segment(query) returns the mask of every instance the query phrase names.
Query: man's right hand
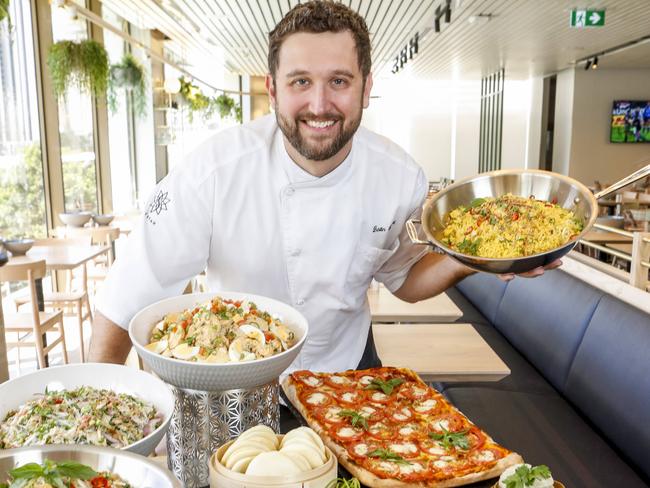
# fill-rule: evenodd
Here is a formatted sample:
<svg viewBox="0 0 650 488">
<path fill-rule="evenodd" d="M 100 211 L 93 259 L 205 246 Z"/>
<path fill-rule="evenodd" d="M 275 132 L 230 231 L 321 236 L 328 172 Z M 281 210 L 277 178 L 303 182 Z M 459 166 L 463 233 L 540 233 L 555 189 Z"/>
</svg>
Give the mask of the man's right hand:
<svg viewBox="0 0 650 488">
<path fill-rule="evenodd" d="M 107 363 L 124 364 L 131 348 L 132 344 L 127 331 L 111 321 L 99 312 L 97 312 L 94 317 L 88 358 L 88 362 L 98 362 Z"/>
</svg>

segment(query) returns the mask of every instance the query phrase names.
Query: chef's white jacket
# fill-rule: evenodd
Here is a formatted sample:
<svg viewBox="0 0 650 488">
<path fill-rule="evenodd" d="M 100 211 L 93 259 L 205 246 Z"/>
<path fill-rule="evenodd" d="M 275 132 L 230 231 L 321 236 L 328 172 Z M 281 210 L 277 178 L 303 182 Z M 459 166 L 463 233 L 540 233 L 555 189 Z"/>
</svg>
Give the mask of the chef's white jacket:
<svg viewBox="0 0 650 488">
<path fill-rule="evenodd" d="M 393 292 L 401 286 L 411 266 L 427 251 L 421 246 L 413 246 L 404 229 L 405 220 L 419 213 L 428 187 L 423 171 L 401 148 L 384 137 L 360 127 L 354 137 L 351 152 L 342 164 L 324 177 L 313 177 L 293 162 L 288 155 L 273 114 L 253 122 L 220 132 L 203 144 L 156 186 L 137 228 L 130 234 L 128 245 L 115 262 L 107 278 L 98 307 L 103 314 L 123 328 L 140 309 L 160 299 L 180 294 L 190 279 L 207 268 L 207 280 L 210 291 L 239 291 L 271 297 L 290 304 L 304 314 L 309 323 L 309 335 L 300 354 L 289 370 L 306 368 L 318 371 L 339 371 L 356 367 L 364 350 L 371 320 L 366 292 L 373 277 Z"/>
</svg>

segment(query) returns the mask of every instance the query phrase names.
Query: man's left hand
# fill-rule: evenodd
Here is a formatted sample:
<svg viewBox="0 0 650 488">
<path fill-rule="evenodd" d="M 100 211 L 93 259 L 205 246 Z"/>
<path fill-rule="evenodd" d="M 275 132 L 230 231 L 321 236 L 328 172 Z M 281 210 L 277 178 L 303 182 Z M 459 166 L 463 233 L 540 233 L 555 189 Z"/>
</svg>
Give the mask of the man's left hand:
<svg viewBox="0 0 650 488">
<path fill-rule="evenodd" d="M 558 259 L 543 267 L 538 267 L 530 271 L 523 273 L 515 275 L 514 273 L 504 274 L 498 275 L 501 280 L 506 282 L 511 280 L 515 278 L 515 276 L 530 278 L 538 277 L 544 274 L 545 270 L 549 270 L 557 268 L 562 265 L 562 260 Z"/>
</svg>

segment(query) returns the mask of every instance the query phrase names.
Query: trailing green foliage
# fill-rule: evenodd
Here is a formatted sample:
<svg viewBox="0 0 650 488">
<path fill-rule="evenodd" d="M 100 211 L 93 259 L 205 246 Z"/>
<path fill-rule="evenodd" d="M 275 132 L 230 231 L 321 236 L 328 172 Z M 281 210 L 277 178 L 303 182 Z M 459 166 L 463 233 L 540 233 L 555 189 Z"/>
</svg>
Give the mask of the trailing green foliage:
<svg viewBox="0 0 650 488">
<path fill-rule="evenodd" d="M 147 112 L 147 100 L 146 95 L 147 83 L 145 71 L 143 67 L 130 53 L 126 53 L 118 64 L 114 64 L 110 66 L 110 74 L 107 98 L 108 105 L 112 112 L 117 111 L 118 105 L 118 90 L 123 90 L 131 93 L 135 112 L 138 116 L 144 116 Z"/>
<path fill-rule="evenodd" d="M 182 77 L 179 79 L 181 84 L 180 95 L 189 109 L 189 117 L 191 122 L 195 113 L 199 113 L 204 121 L 210 120 L 217 112 L 221 119 L 232 118 L 241 123 L 242 119 L 241 107 L 230 97 L 224 93 L 216 97 L 209 97 L 202 92 L 199 87 Z"/>
<path fill-rule="evenodd" d="M 109 73 L 108 55 L 104 47 L 96 41 L 88 40 L 77 42 L 67 40 L 55 43 L 49 48 L 47 62 L 52 80 L 54 93 L 58 96 L 63 96 L 69 86 L 76 86 L 81 90 L 92 94 L 98 97 L 104 97 L 108 85 Z"/>
<path fill-rule="evenodd" d="M 0 0 L 0 22 L 2 22 L 6 17 L 8 20 L 8 25 L 11 30 L 11 26 L 12 27 L 10 14 L 9 12 L 10 4 L 10 0 Z"/>
</svg>

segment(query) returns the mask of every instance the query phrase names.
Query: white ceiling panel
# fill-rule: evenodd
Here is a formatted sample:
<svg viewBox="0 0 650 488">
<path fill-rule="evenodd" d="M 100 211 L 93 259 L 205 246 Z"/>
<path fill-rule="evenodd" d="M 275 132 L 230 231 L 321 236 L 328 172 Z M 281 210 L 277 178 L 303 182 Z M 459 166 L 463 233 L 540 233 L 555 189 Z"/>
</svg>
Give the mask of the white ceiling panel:
<svg viewBox="0 0 650 488">
<path fill-rule="evenodd" d="M 434 12 L 446 0 L 343 0 L 345 4 L 357 11 L 365 18 L 371 32 L 373 69 L 377 75 L 391 75 L 392 60 L 416 31 L 423 34 L 418 55 L 408 63 L 410 73 L 415 77 L 428 79 L 449 77 L 478 78 L 504 67 L 508 78 L 521 78 L 552 73 L 568 68 L 576 61 L 650 35 L 650 0 L 591 0 L 583 5 L 561 0 L 452 0 L 452 15 L 450 24 L 442 23 L 438 34 L 432 29 Z M 186 56 L 190 52 L 209 61 L 222 52 L 229 71 L 241 74 L 262 75 L 266 73 L 267 45 L 268 33 L 298 0 L 102 0 L 105 4 L 131 22 L 145 28 L 157 28 L 173 41 L 173 50 L 177 56 Z M 618 53 L 599 57 L 599 68 L 650 68 L 650 47 L 647 43 Z M 576 7 L 606 9 L 605 27 L 577 30 L 569 26 L 570 10 Z M 469 23 L 471 18 L 490 16 L 490 21 Z"/>
</svg>

